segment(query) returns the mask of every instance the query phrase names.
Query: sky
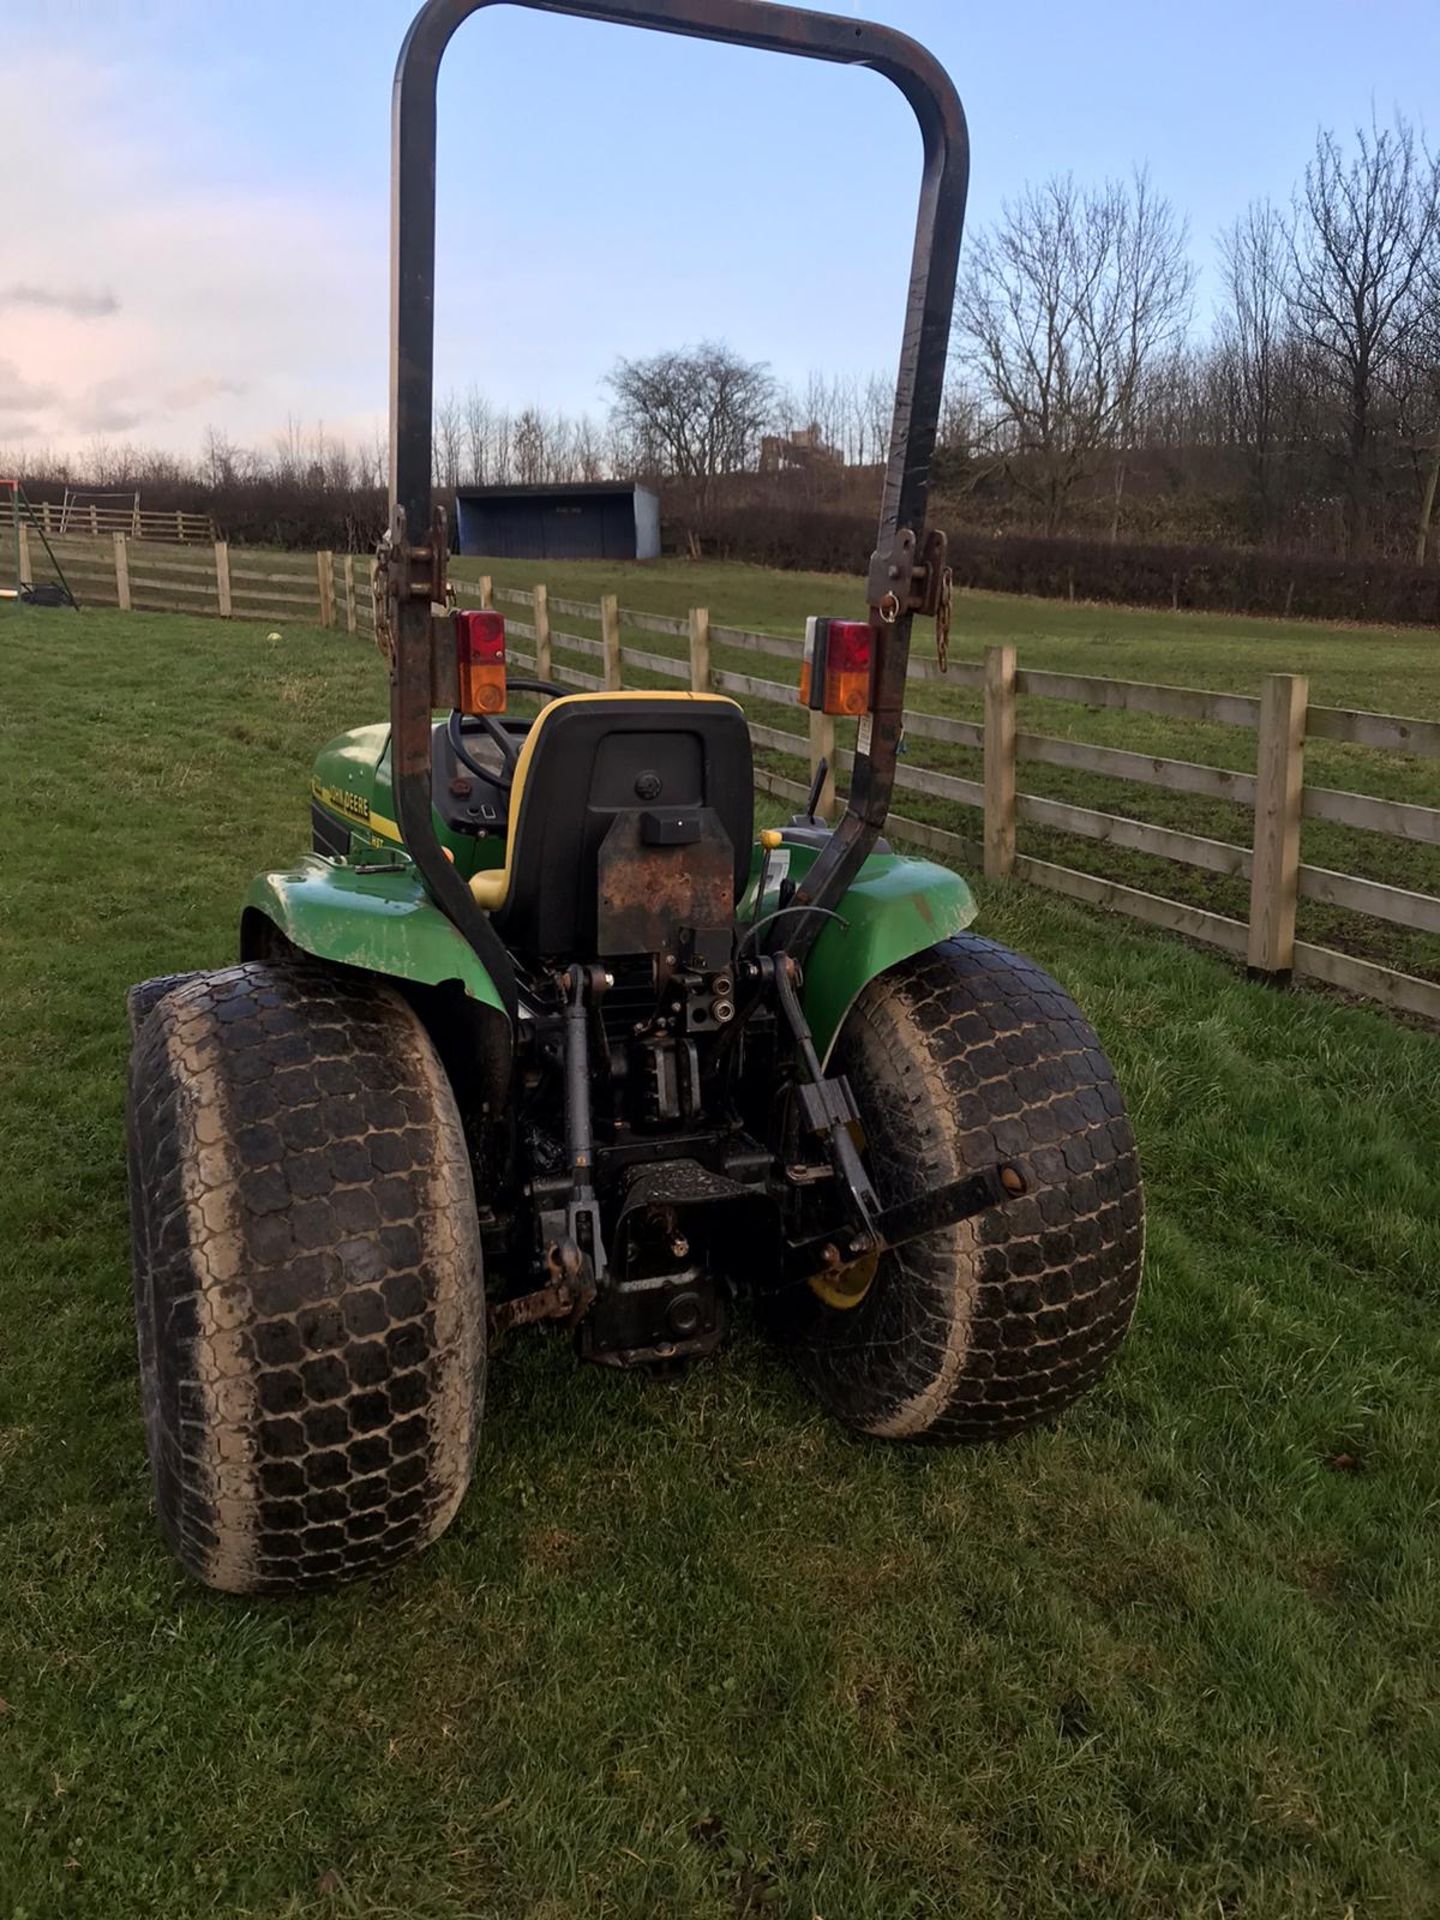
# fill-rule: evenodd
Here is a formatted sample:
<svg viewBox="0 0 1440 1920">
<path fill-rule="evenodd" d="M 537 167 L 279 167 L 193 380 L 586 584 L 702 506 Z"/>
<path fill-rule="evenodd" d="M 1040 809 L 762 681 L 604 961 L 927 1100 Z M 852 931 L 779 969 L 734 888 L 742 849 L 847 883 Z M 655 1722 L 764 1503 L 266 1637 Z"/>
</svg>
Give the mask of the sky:
<svg viewBox="0 0 1440 1920">
<path fill-rule="evenodd" d="M 195 453 L 212 425 L 240 444 L 269 447 L 289 423 L 371 443 L 385 414 L 390 79 L 414 0 L 0 0 L 4 185 L 0 199 L 0 451 L 44 447 L 81 456 L 99 439 Z M 880 76 L 496 5 L 464 24 L 441 74 L 437 387 L 479 386 L 496 404 L 605 412 L 605 376 L 616 360 L 711 337 L 799 382 L 811 368 L 860 375 L 893 365 L 898 348 L 920 149 L 908 106 Z M 1398 109 L 1439 137 L 1440 7 L 1431 0 L 1109 0 L 1086 8 L 1058 0 L 873 0 L 829 9 L 888 22 L 928 44 L 951 70 L 967 109 L 972 141 L 971 228 L 1027 182 L 1068 170 L 1088 182 L 1144 166 L 1190 224 L 1202 328 L 1215 293 L 1214 236 L 1253 198 L 1287 199 L 1322 124 L 1344 131 Z"/>
</svg>

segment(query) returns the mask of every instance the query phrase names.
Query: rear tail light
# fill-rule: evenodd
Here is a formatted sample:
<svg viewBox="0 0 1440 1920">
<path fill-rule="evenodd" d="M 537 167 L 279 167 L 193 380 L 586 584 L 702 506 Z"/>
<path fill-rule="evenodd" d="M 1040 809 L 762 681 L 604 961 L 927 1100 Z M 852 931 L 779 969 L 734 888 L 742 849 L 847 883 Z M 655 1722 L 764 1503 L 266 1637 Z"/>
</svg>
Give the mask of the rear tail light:
<svg viewBox="0 0 1440 1920">
<path fill-rule="evenodd" d="M 458 611 L 454 614 L 459 694 L 458 705 L 460 712 L 476 715 L 502 713 L 507 705 L 505 627 L 504 617 L 496 611 Z"/>
<path fill-rule="evenodd" d="M 800 686 L 800 704 L 831 715 L 854 717 L 870 711 L 874 651 L 872 628 L 868 622 L 811 617 L 807 622 Z"/>
</svg>

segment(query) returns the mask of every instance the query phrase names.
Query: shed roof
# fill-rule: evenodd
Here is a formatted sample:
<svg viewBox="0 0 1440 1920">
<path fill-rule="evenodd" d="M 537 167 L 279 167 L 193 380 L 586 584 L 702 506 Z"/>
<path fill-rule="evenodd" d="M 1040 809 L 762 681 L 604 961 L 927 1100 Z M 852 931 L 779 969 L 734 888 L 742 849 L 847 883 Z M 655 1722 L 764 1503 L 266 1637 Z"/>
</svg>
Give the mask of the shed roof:
<svg viewBox="0 0 1440 1920">
<path fill-rule="evenodd" d="M 614 480 L 593 482 L 481 485 L 460 485 L 455 488 L 456 497 L 501 499 L 506 498 L 536 498 L 578 495 L 583 496 L 623 495 L 653 491 L 636 481 Z"/>
</svg>

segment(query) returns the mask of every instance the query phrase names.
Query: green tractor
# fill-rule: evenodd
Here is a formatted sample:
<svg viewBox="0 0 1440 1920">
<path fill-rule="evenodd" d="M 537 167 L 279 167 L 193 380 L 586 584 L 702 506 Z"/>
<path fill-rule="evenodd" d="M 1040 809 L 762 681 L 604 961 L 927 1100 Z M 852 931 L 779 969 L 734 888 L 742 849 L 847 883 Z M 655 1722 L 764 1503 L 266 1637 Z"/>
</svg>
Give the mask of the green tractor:
<svg viewBox="0 0 1440 1920">
<path fill-rule="evenodd" d="M 892 30 L 755 0 L 527 0 L 543 9 L 877 68 L 912 102 L 924 139 L 924 172 L 892 443 L 864 615 L 810 622 L 801 698 L 859 722 L 851 792 L 834 829 L 808 813 L 756 836 L 750 734 L 736 703 L 707 693 L 575 692 L 507 675 L 503 620 L 452 605 L 445 520 L 431 499 L 436 72 L 450 35 L 484 0 L 428 0 L 405 39 L 395 84 L 390 531 L 381 553 L 378 626 L 390 664 L 390 718 L 332 741 L 315 763 L 311 853 L 254 881 L 241 916 L 238 965 L 134 987 L 128 1137 L 140 1371 L 160 1519 L 181 1562 L 207 1584 L 239 1593 L 289 1593 L 382 1569 L 438 1537 L 464 1497 L 479 1439 L 488 1353 L 527 1325 L 566 1330 L 581 1358 L 616 1369 L 670 1370 L 714 1353 L 738 1310 L 781 1345 L 824 1408 L 860 1433 L 899 1442 L 1000 1438 L 1055 1415 L 1099 1377 L 1123 1340 L 1140 1280 L 1144 1209 L 1133 1136 L 1105 1054 L 1076 1005 L 1036 965 L 969 931 L 976 909 L 963 879 L 885 844 L 914 617 L 949 623 L 944 538 L 924 528 L 969 165 L 963 113 L 947 75 L 924 50 Z"/>
</svg>

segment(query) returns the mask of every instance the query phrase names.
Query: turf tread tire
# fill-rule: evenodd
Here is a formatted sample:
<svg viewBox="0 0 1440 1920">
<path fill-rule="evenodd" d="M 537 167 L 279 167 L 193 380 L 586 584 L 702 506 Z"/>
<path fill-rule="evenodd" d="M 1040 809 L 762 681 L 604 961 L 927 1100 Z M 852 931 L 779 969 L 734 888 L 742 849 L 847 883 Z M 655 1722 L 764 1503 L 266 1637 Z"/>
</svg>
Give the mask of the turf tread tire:
<svg viewBox="0 0 1440 1920">
<path fill-rule="evenodd" d="M 241 1593 L 289 1593 L 372 1572 L 423 1548 L 447 1526 L 469 1483 L 483 1398 L 485 1319 L 478 1223 L 464 1135 L 449 1085 L 418 1017 L 389 986 L 307 965 L 251 962 L 194 978 L 162 996 L 144 1019 L 132 1055 L 127 1120 L 138 1342 L 147 1434 L 161 1526 L 184 1566 L 210 1586 Z"/>
<path fill-rule="evenodd" d="M 126 994 L 126 1012 L 132 1044 L 136 1041 L 147 1018 L 162 999 L 182 986 L 204 977 L 204 973 L 192 971 L 155 977 L 132 986 Z"/>
<path fill-rule="evenodd" d="M 1089 1022 L 1062 988 L 1030 960 L 978 936 L 962 933 L 873 980 L 852 1008 L 836 1044 L 834 1066 L 849 1077 L 866 1130 L 868 1163 L 883 1205 L 891 1205 L 998 1162 L 1014 1162 L 1028 1181 L 1024 1197 L 884 1255 L 865 1301 L 850 1310 L 827 1309 L 806 1289 L 796 1290 L 786 1337 L 799 1371 L 829 1410 L 866 1434 L 905 1440 L 962 1441 L 1001 1438 L 1059 1413 L 1100 1378 L 1126 1335 L 1141 1279 L 1144 1226 L 1143 1195 L 1134 1138 L 1110 1065 Z"/>
</svg>

